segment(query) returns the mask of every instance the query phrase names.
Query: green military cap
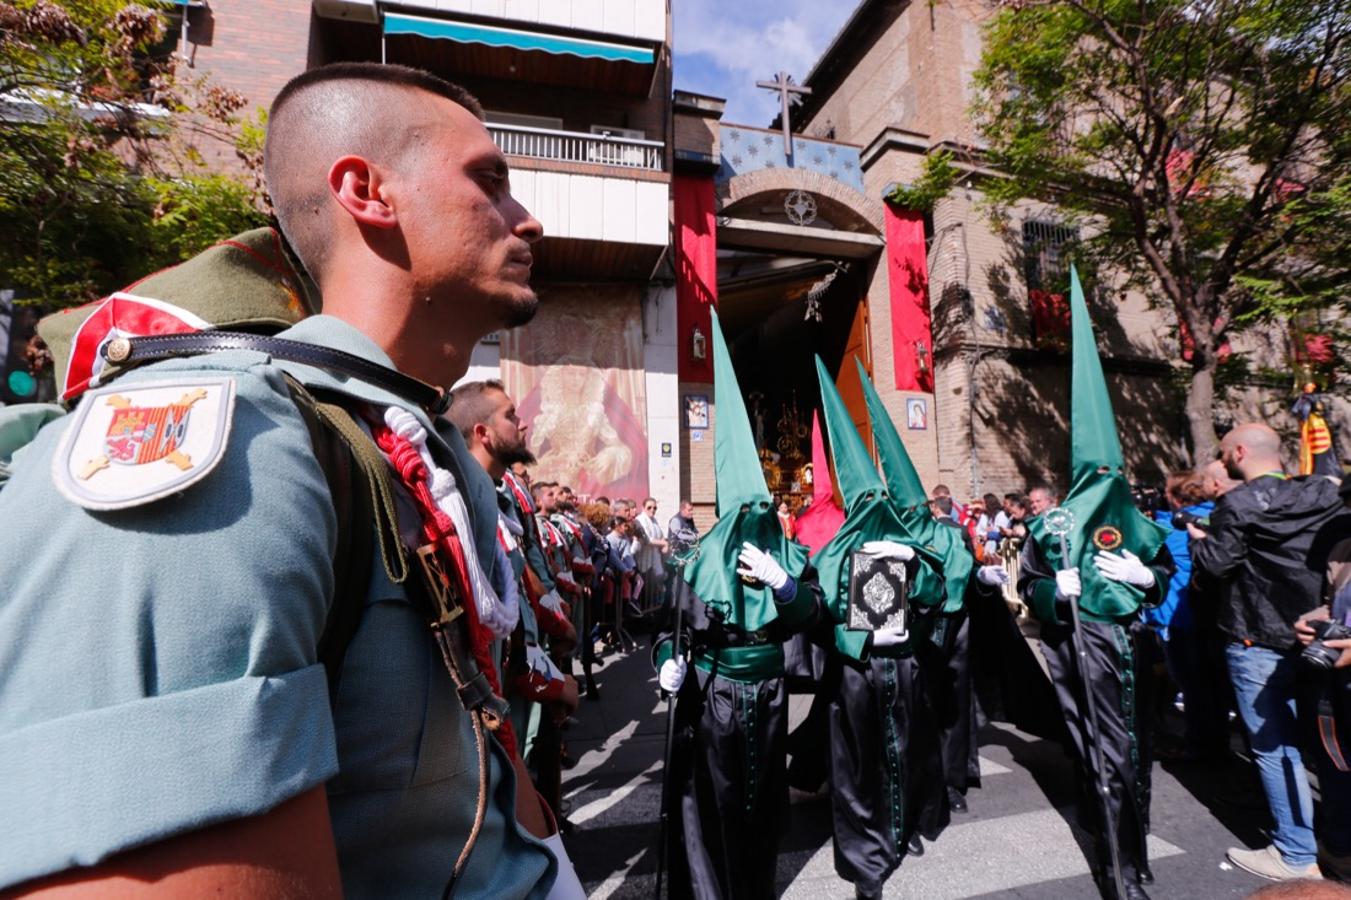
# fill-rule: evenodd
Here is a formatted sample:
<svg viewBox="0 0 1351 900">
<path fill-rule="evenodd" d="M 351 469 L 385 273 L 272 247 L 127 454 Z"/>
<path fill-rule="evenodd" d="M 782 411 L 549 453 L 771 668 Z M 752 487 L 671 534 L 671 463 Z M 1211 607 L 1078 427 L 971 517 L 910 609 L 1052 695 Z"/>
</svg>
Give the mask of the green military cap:
<svg viewBox="0 0 1351 900">
<path fill-rule="evenodd" d="M 318 310 L 318 292 L 274 228 L 259 228 L 231 237 L 180 264 L 150 275 L 109 298 L 49 315 L 39 322 L 38 333 L 52 351 L 59 394 L 70 399 L 88 384 L 88 376 L 98 370 L 100 363 L 90 357 L 88 344 L 95 346 L 110 329 L 139 334 L 190 328 L 139 330 L 121 320 L 166 310 L 177 320 L 198 328 L 238 329 L 267 334 L 279 332 Z M 126 312 L 115 311 L 116 300 L 130 300 L 122 304 Z M 106 321 L 91 321 L 100 312 Z"/>
</svg>

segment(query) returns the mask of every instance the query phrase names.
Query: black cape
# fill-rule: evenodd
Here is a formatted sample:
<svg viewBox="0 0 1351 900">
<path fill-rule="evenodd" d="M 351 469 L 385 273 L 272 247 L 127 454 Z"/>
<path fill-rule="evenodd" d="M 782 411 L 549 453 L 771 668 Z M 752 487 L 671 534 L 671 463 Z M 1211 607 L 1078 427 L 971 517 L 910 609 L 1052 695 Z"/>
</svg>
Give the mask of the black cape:
<svg viewBox="0 0 1351 900">
<path fill-rule="evenodd" d="M 1058 705 L 1068 730 L 1071 751 L 1076 760 L 1080 777 L 1080 824 L 1093 834 L 1097 868 L 1107 897 L 1113 895 L 1105 816 L 1096 791 L 1099 776 L 1095 746 L 1100 746 L 1108 784 L 1107 814 L 1114 825 L 1125 882 L 1134 884 L 1141 872 L 1148 869 L 1146 838 L 1149 828 L 1152 759 L 1149 744 L 1150 715 L 1141 686 L 1141 640 L 1146 626 L 1130 617 L 1118 622 L 1081 621 L 1080 641 L 1086 658 L 1083 672 L 1077 661 L 1073 627 L 1064 621 L 1042 622 L 1041 641 Z M 1034 540 L 1024 544 L 1018 588 L 1030 606 L 1037 582 L 1056 576 Z M 1155 583 L 1145 594 L 1146 605 L 1159 602 L 1175 567 L 1165 545 L 1148 564 L 1155 574 Z M 1098 728 L 1095 734 L 1085 702 L 1095 705 Z"/>
<path fill-rule="evenodd" d="M 783 673 L 756 681 L 734 680 L 692 663 L 676 701 L 676 727 L 670 767 L 665 777 L 670 779 L 666 852 L 670 871 L 670 896 L 736 900 L 775 897 L 777 855 L 789 805 L 786 766 L 788 694 Z M 809 564 L 799 580 L 799 599 L 806 590 L 811 601 L 790 620 L 774 619 L 762 633 L 750 636 L 720 622 L 694 593 L 679 586 L 677 602 L 683 603 L 682 646 L 690 646 L 696 657 L 705 648 L 737 645 L 747 640 L 778 644 L 819 621 L 824 606 L 815 571 Z M 674 610 L 656 637 L 657 649 L 673 641 Z"/>
</svg>

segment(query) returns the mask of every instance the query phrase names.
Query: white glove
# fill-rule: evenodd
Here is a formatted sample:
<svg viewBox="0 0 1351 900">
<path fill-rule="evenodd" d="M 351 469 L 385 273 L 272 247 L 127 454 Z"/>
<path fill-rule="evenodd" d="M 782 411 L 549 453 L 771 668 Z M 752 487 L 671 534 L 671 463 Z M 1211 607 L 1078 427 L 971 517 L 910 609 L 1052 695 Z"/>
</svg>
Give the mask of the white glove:
<svg viewBox="0 0 1351 900">
<path fill-rule="evenodd" d="M 1082 593 L 1080 573 L 1077 569 L 1064 569 L 1057 571 L 1055 576 L 1056 584 L 1056 599 L 1062 601 L 1070 601 L 1078 598 Z"/>
<path fill-rule="evenodd" d="M 745 542 L 739 556 L 739 562 L 742 567 L 737 570 L 738 575 L 755 579 L 765 584 L 773 591 L 778 591 L 787 584 L 789 577 L 785 570 L 769 555 L 749 542 Z"/>
<path fill-rule="evenodd" d="M 542 597 L 539 602 L 541 606 L 559 615 L 563 615 L 562 599 L 554 588 L 552 589 Z"/>
<path fill-rule="evenodd" d="M 872 631 L 872 647 L 877 648 L 883 648 L 897 646 L 909 640 L 908 628 L 888 628 Z"/>
<path fill-rule="evenodd" d="M 1138 557 L 1129 550 L 1123 549 L 1120 554 L 1104 551 L 1097 553 L 1094 558 L 1094 564 L 1103 576 L 1113 581 L 1122 582 L 1146 589 L 1154 585 L 1155 581 L 1154 573 L 1140 561 Z"/>
<path fill-rule="evenodd" d="M 1009 583 L 1009 577 L 1008 573 L 1003 566 L 995 565 L 980 566 L 977 572 L 977 579 L 979 583 L 989 586 L 1001 586 Z"/>
<path fill-rule="evenodd" d="M 581 565 L 586 566 L 590 565 L 590 560 L 586 558 L 580 557 L 573 557 L 571 562 L 573 566 Z"/>
<path fill-rule="evenodd" d="M 556 878 L 545 900 L 585 900 L 586 894 L 562 841 L 561 834 L 556 833 L 543 839 L 543 843 L 556 858 L 558 866 Z"/>
<path fill-rule="evenodd" d="M 526 661 L 529 669 L 549 681 L 562 681 L 564 676 L 553 661 L 543 649 L 534 644 L 527 644 L 526 649 Z"/>
<path fill-rule="evenodd" d="M 680 690 L 687 673 L 687 664 L 683 658 L 673 658 L 663 662 L 658 675 L 658 682 L 661 689 L 669 693 L 674 694 Z"/>
<path fill-rule="evenodd" d="M 867 554 L 882 558 L 889 558 L 907 562 L 914 558 L 915 552 L 913 548 L 907 545 L 887 540 L 871 541 L 863 543 L 861 549 Z"/>
</svg>

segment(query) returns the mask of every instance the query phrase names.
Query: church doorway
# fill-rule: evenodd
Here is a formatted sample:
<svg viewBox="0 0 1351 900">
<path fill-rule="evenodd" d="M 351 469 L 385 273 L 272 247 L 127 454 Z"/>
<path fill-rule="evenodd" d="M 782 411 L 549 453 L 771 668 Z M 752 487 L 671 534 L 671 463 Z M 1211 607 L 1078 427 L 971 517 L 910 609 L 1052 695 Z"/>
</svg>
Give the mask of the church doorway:
<svg viewBox="0 0 1351 900">
<path fill-rule="evenodd" d="M 813 413 L 819 413 L 821 406 L 814 356 L 818 356 L 834 379 L 860 432 L 870 440 L 867 415 L 854 361 L 857 357 L 871 376 L 872 362 L 868 338 L 867 292 L 875 259 L 839 257 L 731 246 L 722 238 L 718 253 L 719 317 L 727 339 L 771 492 L 788 502 L 794 512 L 811 497 L 813 473 L 810 468 Z"/>
</svg>

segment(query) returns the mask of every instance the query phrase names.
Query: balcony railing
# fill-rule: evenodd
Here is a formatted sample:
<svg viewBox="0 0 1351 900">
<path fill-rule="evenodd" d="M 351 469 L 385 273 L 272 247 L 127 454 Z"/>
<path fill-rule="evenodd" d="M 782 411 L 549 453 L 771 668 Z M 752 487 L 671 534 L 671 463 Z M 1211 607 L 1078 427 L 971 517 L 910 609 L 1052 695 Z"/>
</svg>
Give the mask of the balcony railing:
<svg viewBox="0 0 1351 900">
<path fill-rule="evenodd" d="M 626 168 L 662 171 L 664 159 L 664 145 L 660 142 L 493 123 L 489 123 L 487 127 L 502 152 L 508 155 L 567 162 L 587 163 Z"/>
</svg>

